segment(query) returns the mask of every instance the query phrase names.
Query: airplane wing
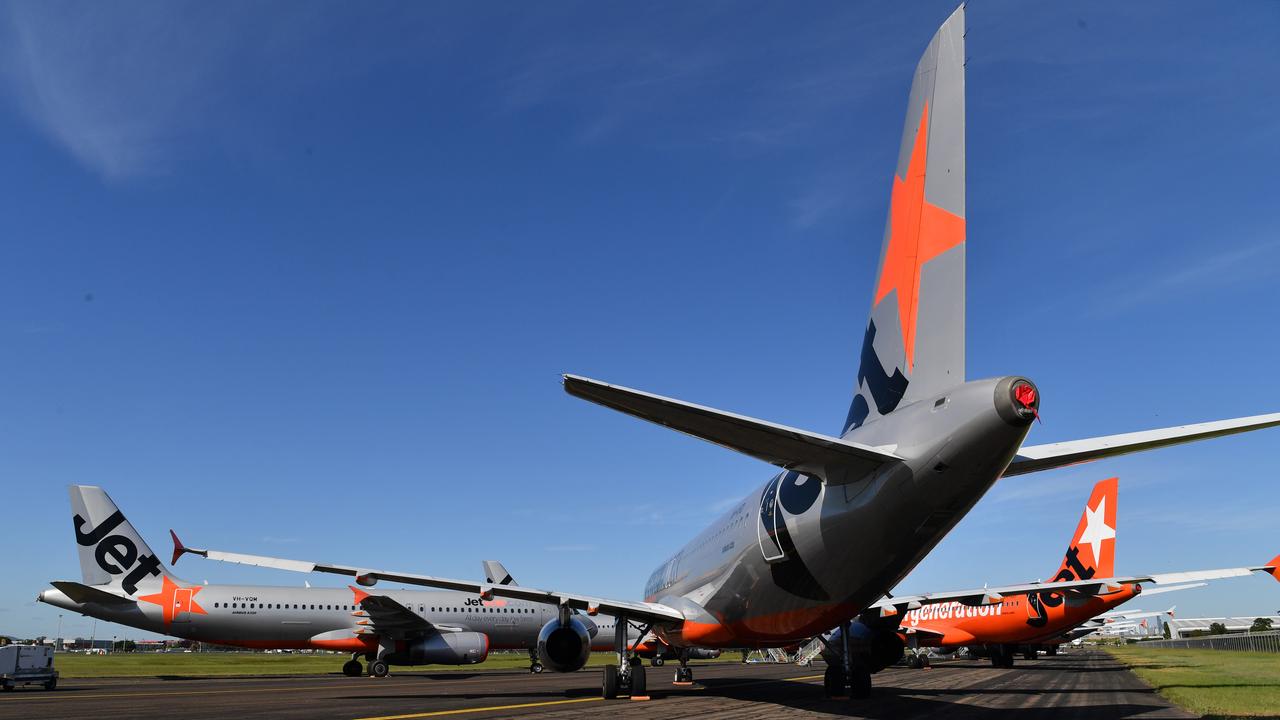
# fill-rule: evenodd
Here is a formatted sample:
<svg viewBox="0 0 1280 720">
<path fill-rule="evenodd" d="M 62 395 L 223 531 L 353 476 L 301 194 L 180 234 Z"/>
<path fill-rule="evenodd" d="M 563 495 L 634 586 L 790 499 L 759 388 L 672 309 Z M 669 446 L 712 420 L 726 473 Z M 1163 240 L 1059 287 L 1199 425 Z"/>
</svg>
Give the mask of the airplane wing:
<svg viewBox="0 0 1280 720">
<path fill-rule="evenodd" d="M 1114 456 L 1244 432 L 1280 425 L 1280 413 L 1240 418 L 1062 442 L 1022 447 L 1001 477 L 1007 477 L 1083 463 Z"/>
<path fill-rule="evenodd" d="M 830 484 L 841 484 L 856 481 L 882 465 L 903 460 L 896 455 L 880 449 L 819 434 L 573 375 L 565 374 L 564 387 L 569 394 L 690 435 L 786 469 L 817 477 Z"/>
<path fill-rule="evenodd" d="M 136 605 L 136 601 L 129 598 L 111 593 L 95 587 L 72 581 L 54 581 L 49 583 L 62 592 L 73 601 L 79 603 L 95 603 L 101 605 Z"/>
<path fill-rule="evenodd" d="M 368 617 L 368 622 L 378 634 L 400 635 L 416 631 L 425 631 L 434 629 L 433 625 L 424 618 L 416 614 L 397 601 L 387 596 L 370 594 L 362 598 L 359 603 L 364 615 Z M 364 620 L 359 624 L 365 624 Z"/>
<path fill-rule="evenodd" d="M 1004 596 L 1028 594 L 1035 592 L 1055 592 L 1085 596 L 1117 591 L 1125 584 L 1181 584 L 1167 590 L 1188 588 L 1185 584 L 1225 578 L 1246 576 L 1256 572 L 1266 572 L 1280 581 L 1280 554 L 1264 565 L 1257 566 L 1107 578 L 988 587 L 980 589 L 886 598 L 871 606 L 886 616 L 915 609 L 923 605 L 951 602 L 972 606 L 988 605 L 1000 602 Z"/>
<path fill-rule="evenodd" d="M 1167 586 L 1159 586 L 1148 589 L 1144 589 L 1144 596 L 1173 592 L 1207 586 L 1208 582 L 1196 582 L 1187 584 Z"/>
<path fill-rule="evenodd" d="M 355 577 L 357 583 L 367 587 L 380 580 L 478 594 L 481 598 L 503 597 L 566 607 L 585 611 L 590 615 L 600 612 L 612 615 L 623 615 L 636 620 L 666 624 L 683 622 L 684 616 L 676 609 L 656 603 L 617 600 L 514 585 L 493 584 L 389 571 L 364 569 L 356 567 L 185 547 L 175 546 L 175 555 L 188 553 L 202 556 L 212 560 L 306 573 L 317 572 Z"/>
</svg>

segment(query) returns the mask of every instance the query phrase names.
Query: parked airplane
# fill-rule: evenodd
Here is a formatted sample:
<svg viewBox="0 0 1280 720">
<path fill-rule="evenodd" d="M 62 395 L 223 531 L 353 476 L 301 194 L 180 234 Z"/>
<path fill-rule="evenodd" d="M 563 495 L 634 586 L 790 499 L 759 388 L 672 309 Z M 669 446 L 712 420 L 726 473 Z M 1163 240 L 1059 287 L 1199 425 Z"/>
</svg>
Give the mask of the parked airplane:
<svg viewBox="0 0 1280 720">
<path fill-rule="evenodd" d="M 483 662 L 491 649 L 528 649 L 533 673 L 543 669 L 534 651 L 540 629 L 557 613 L 544 604 L 516 599 L 481 598 L 477 594 L 452 591 L 397 590 L 375 593 L 352 586 L 344 589 L 192 584 L 171 574 L 101 487 L 71 486 L 70 494 L 83 582 L 56 581 L 37 600 L 95 618 L 168 635 L 217 644 L 263 649 L 302 648 L 346 651 L 353 653 L 342 672 L 353 677 L 363 672 L 359 658 L 367 657 L 369 675 L 386 676 L 390 665 L 459 665 Z M 614 617 L 575 617 L 575 622 L 588 629 L 590 649 L 609 650 L 614 645 Z M 484 566 L 491 583 L 515 587 L 515 582 L 499 562 L 485 561 Z M 174 534 L 173 564 L 186 551 Z M 666 650 L 652 639 L 645 647 L 650 652 Z M 639 641 L 639 634 L 631 633 L 629 641 Z"/>
<path fill-rule="evenodd" d="M 1098 589 L 1057 591 L 1045 590 L 1007 597 L 992 605 L 970 606 L 955 602 L 932 605 L 909 611 L 903 621 L 901 634 L 910 649 L 935 648 L 984 647 L 995 667 L 1013 667 L 1015 654 L 1021 650 L 1027 659 L 1034 659 L 1038 650 L 1053 648 L 1072 639 L 1070 634 L 1079 627 L 1086 634 L 1108 624 L 1102 616 L 1141 594 L 1145 583 L 1200 582 L 1261 572 L 1275 574 L 1280 555 L 1264 566 L 1125 577 L 1114 576 L 1118 499 L 1118 478 L 1113 478 L 1096 483 L 1053 580 L 1091 580 L 1099 585 Z M 928 666 L 927 655 L 915 651 L 906 658 L 910 667 Z M 1175 589 L 1191 587 L 1182 584 Z"/>
<path fill-rule="evenodd" d="M 538 652 L 546 666 L 562 671 L 580 668 L 591 637 L 577 611 L 614 613 L 616 664 L 604 668 L 603 695 L 643 694 L 647 681 L 624 632 L 629 623 L 651 631 L 672 647 L 764 648 L 792 646 L 838 624 L 844 629 L 836 663 L 827 672 L 826 690 L 834 696 L 869 694 L 872 674 L 903 657 L 898 621 L 912 603 L 902 603 L 896 616 L 873 606 L 931 550 L 999 478 L 1280 424 L 1276 414 L 1035 446 L 1022 445 L 1040 407 L 1041 395 L 1031 380 L 1018 376 L 965 381 L 965 172 L 964 7 L 959 8 L 942 25 L 921 57 L 911 88 L 870 316 L 865 328 L 855 394 L 838 437 L 816 433 L 566 374 L 563 387 L 571 394 L 735 450 L 783 468 L 658 568 L 645 585 L 643 602 L 347 566 L 283 560 L 210 551 L 209 558 L 355 576 L 364 584 L 385 580 L 550 604 L 559 610 L 541 631 Z M 823 338 L 788 338 L 796 348 L 826 348 Z M 693 676 L 682 658 L 676 681 L 687 682 Z M 972 601 L 993 597 L 978 590 Z M 1041 587 L 1004 593 L 1041 592 Z"/>
</svg>

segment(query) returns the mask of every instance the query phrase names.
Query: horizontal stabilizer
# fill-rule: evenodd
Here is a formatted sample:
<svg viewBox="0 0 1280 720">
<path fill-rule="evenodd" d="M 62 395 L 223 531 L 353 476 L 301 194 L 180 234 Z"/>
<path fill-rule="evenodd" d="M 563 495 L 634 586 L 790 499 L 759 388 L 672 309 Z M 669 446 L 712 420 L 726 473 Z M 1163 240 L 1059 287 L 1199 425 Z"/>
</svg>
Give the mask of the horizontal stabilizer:
<svg viewBox="0 0 1280 720">
<path fill-rule="evenodd" d="M 874 448 L 823 435 L 573 375 L 564 375 L 564 387 L 569 394 L 702 439 L 783 468 L 819 478 L 828 483 L 839 484 L 858 480 L 885 464 L 903 460 L 896 455 Z"/>
<path fill-rule="evenodd" d="M 83 604 L 94 603 L 101 605 L 136 605 L 135 601 L 129 598 L 114 594 L 95 587 L 72 581 L 54 581 L 50 583 L 74 602 Z"/>
<path fill-rule="evenodd" d="M 1269 414 L 1086 439 L 1023 447 L 1002 475 L 1006 477 L 1078 464 L 1109 457 L 1266 428 L 1280 425 L 1280 413 Z"/>
</svg>

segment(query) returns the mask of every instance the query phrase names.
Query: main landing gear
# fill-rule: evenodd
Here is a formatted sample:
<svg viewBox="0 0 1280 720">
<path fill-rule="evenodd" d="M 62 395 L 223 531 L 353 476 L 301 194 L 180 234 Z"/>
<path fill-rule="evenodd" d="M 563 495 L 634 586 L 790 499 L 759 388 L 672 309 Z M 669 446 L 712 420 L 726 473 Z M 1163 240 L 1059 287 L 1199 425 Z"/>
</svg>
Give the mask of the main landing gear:
<svg viewBox="0 0 1280 720">
<path fill-rule="evenodd" d="M 827 697 L 834 699 L 861 699 L 869 697 L 871 692 L 871 671 L 857 666 L 853 659 L 850 646 L 850 637 L 851 623 L 845 621 L 840 627 L 841 647 L 838 651 L 830 646 L 825 639 L 821 640 L 835 660 L 829 663 L 824 675 L 824 689 Z"/>
<path fill-rule="evenodd" d="M 692 669 L 688 667 L 689 654 L 687 649 L 680 650 L 680 666 L 676 669 L 673 684 L 680 685 L 692 685 L 693 681 L 693 673 Z"/>
<path fill-rule="evenodd" d="M 617 655 L 617 664 L 605 665 L 602 682 L 602 694 L 605 699 L 615 699 L 621 695 L 628 695 L 634 700 L 643 698 L 647 700 L 647 681 L 645 668 L 641 660 L 635 653 L 635 646 L 627 646 L 627 629 L 633 625 L 622 615 L 616 618 L 615 633 L 615 651 Z M 636 626 L 640 631 L 636 642 L 637 646 L 653 626 L 649 625 Z"/>
<path fill-rule="evenodd" d="M 930 667 L 930 660 L 927 654 L 921 653 L 909 652 L 906 657 L 906 663 L 908 668 L 917 669 L 921 669 Z"/>
<path fill-rule="evenodd" d="M 990 648 L 990 660 L 993 667 L 1002 668 L 1013 668 L 1015 661 L 1016 647 L 1012 645 L 998 645 Z"/>
<path fill-rule="evenodd" d="M 529 649 L 530 665 L 529 669 L 531 673 L 538 674 L 543 672 L 544 668 L 534 649 Z"/>
<path fill-rule="evenodd" d="M 345 676 L 350 677 L 358 677 L 363 674 L 363 667 L 359 659 L 360 653 L 355 653 L 349 661 L 342 666 L 342 671 Z"/>
</svg>

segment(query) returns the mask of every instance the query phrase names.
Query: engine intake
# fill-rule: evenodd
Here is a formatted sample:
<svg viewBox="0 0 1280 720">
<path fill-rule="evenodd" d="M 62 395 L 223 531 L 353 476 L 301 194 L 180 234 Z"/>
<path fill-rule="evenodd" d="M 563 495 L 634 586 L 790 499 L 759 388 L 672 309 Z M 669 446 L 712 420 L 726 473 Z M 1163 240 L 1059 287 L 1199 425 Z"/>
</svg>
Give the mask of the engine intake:
<svg viewBox="0 0 1280 720">
<path fill-rule="evenodd" d="M 458 633 L 440 633 L 424 637 L 407 640 L 402 647 L 385 658 L 388 663 L 396 665 L 424 665 L 428 664 L 461 665 L 480 663 L 486 659 L 489 646 L 487 634 L 476 632 L 460 632 Z"/>
<path fill-rule="evenodd" d="M 552 619 L 542 627 L 537 640 L 537 653 L 542 664 L 557 672 L 573 672 L 583 667 L 587 662 L 591 649 L 591 640 L 595 624 L 589 627 L 580 616 L 570 615 L 567 622 L 562 623 L 559 618 Z"/>
</svg>

